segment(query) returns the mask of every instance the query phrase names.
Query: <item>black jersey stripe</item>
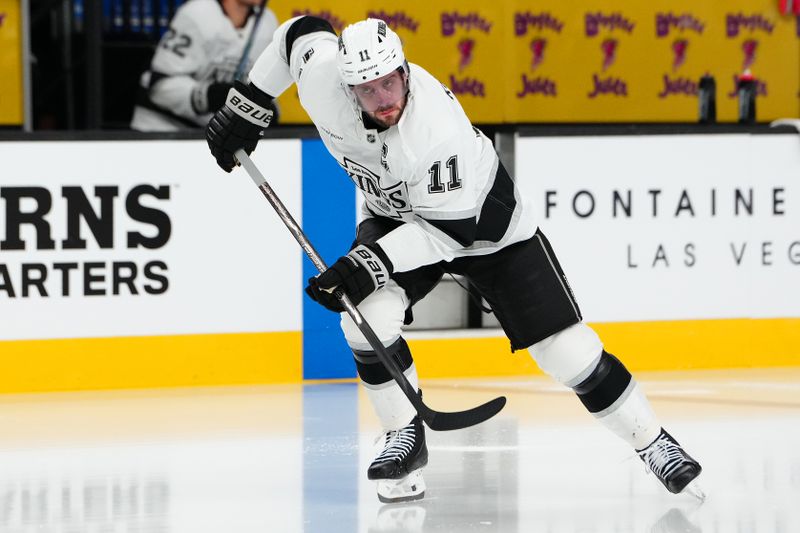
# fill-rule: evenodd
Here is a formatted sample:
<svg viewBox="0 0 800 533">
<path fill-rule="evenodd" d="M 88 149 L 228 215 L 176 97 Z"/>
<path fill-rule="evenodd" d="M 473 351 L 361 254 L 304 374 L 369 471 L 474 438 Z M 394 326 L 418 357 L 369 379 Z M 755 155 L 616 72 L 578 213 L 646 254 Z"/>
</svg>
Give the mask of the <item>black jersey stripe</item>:
<svg viewBox="0 0 800 533">
<path fill-rule="evenodd" d="M 494 242 L 499 242 L 507 231 L 511 222 L 517 203 L 514 192 L 514 182 L 501 162 L 499 162 L 492 187 L 487 195 L 481 208 L 474 240 Z"/>
<path fill-rule="evenodd" d="M 285 37 L 287 63 L 291 61 L 292 48 L 295 41 L 304 35 L 320 31 L 326 31 L 336 35 L 336 33 L 331 24 L 326 20 L 312 16 L 304 16 L 293 23 L 286 32 Z"/>
<path fill-rule="evenodd" d="M 475 216 L 467 218 L 459 219 L 430 219 L 422 217 L 427 223 L 441 231 L 464 247 L 472 245 L 476 237 L 477 222 Z"/>
</svg>

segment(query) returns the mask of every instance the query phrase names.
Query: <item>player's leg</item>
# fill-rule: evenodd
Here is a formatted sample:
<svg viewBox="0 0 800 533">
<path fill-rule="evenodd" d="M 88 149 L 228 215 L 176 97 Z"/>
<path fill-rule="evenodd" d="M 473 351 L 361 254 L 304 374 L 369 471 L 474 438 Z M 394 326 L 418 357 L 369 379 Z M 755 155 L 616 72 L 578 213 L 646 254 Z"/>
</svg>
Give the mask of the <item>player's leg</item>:
<svg viewBox="0 0 800 533">
<path fill-rule="evenodd" d="M 643 392 L 622 362 L 605 350 L 597 334 L 583 322 L 580 310 L 563 272 L 549 243 L 540 230 L 531 240 L 516 244 L 486 258 L 470 263 L 468 274 L 489 302 L 511 342 L 513 350 L 527 348 L 541 369 L 556 380 L 574 390 L 585 407 L 600 423 L 630 444 L 671 492 L 679 492 L 700 473 L 700 465 L 684 452 L 662 428 Z"/>
<path fill-rule="evenodd" d="M 529 347 L 529 351 L 544 372 L 575 391 L 579 399 L 596 420 L 631 445 L 669 491 L 675 493 L 680 493 L 701 473 L 701 467 L 662 427 L 641 388 L 619 359 L 605 351 L 597 333 L 581 321 Z"/>
<path fill-rule="evenodd" d="M 382 448 L 368 469 L 368 478 L 377 482 L 378 495 L 382 502 L 396 502 L 420 499 L 424 496 L 425 486 L 420 470 L 427 464 L 428 456 L 423 425 L 408 399 L 383 365 L 359 329 L 347 313 L 342 313 L 341 325 L 346 339 L 353 352 L 359 376 L 385 434 Z M 370 295 L 358 307 L 365 319 L 372 327 L 379 339 L 395 359 L 411 385 L 418 389 L 418 377 L 408 345 L 402 336 L 402 326 L 409 318 L 409 308 L 431 290 L 441 277 L 441 270 L 435 267 L 427 267 L 419 270 L 395 275 L 383 289 Z M 361 223 L 355 244 L 370 243 L 395 227 L 395 223 L 382 219 L 371 219 Z"/>
<path fill-rule="evenodd" d="M 348 314 L 342 313 L 342 328 L 348 343 L 353 352 L 359 376 L 385 434 L 383 447 L 368 468 L 367 477 L 377 482 L 378 498 L 384 502 L 394 502 L 415 500 L 424 497 L 425 485 L 420 471 L 427 463 L 428 456 L 423 425 L 411 404 L 379 359 Z M 407 301 L 404 290 L 392 279 L 384 289 L 369 296 L 359 305 L 359 309 L 387 350 L 397 362 L 411 385 L 418 388 L 418 377 L 408 345 L 401 335 Z"/>
</svg>

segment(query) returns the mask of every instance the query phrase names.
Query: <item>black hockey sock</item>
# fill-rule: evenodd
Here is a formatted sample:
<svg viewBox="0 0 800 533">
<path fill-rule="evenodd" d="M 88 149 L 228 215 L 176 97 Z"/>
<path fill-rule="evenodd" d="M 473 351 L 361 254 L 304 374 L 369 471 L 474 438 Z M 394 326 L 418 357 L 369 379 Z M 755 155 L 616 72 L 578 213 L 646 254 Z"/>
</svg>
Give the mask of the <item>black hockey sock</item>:
<svg viewBox="0 0 800 533">
<path fill-rule="evenodd" d="M 392 381 L 392 377 L 388 371 L 380 361 L 375 352 L 371 350 L 367 351 L 353 350 L 354 357 L 358 373 L 361 380 L 370 385 L 378 385 Z M 404 373 L 410 367 L 413 362 L 412 356 L 409 348 L 405 340 L 401 336 L 394 343 L 386 348 L 387 352 L 392 356 Z"/>
<path fill-rule="evenodd" d="M 597 413 L 609 408 L 620 398 L 630 384 L 632 377 L 630 373 L 625 367 L 615 356 L 603 351 L 598 364 L 589 376 L 573 389 L 589 412 Z"/>
</svg>

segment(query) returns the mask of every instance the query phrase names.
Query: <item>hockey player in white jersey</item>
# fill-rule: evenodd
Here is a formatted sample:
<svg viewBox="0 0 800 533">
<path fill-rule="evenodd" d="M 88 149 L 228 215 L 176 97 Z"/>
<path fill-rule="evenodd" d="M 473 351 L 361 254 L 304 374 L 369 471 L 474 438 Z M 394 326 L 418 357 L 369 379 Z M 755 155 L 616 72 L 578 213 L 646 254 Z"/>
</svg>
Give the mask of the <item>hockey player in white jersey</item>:
<svg viewBox="0 0 800 533">
<path fill-rule="evenodd" d="M 234 75 L 240 60 L 244 60 L 243 72 L 247 73 L 255 60 L 268 45 L 278 24 L 275 14 L 267 8 L 259 15 L 261 0 L 190 0 L 179 8 L 170 23 L 170 27 L 158 44 L 149 70 L 142 74 L 130 128 L 140 131 L 177 131 L 204 128 L 216 109 L 222 106 L 233 83 Z M 247 41 L 251 42 L 247 57 L 242 58 Z"/>
<path fill-rule="evenodd" d="M 252 151 L 269 120 L 269 102 L 295 82 L 301 101 L 328 149 L 364 195 L 365 216 L 350 251 L 309 283 L 306 292 L 317 302 L 336 313 L 343 310 L 332 289 L 341 287 L 356 305 L 414 386 L 418 386 L 417 373 L 401 327 L 411 319 L 411 307 L 431 290 L 446 272 L 466 276 L 492 307 L 514 350 L 527 349 L 543 371 L 573 390 L 598 421 L 631 445 L 670 492 L 680 493 L 700 474 L 701 468 L 660 425 L 641 389 L 620 360 L 605 351 L 596 333 L 582 321 L 580 310 L 548 240 L 538 228 L 533 209 L 523 201 L 488 139 L 471 125 L 454 95 L 421 67 L 406 61 L 399 37 L 382 21 L 370 19 L 346 27 L 338 39 L 328 22 L 314 17 L 299 17 L 283 23 L 251 72 L 249 85 L 237 84 L 207 127 L 208 144 L 219 165 L 228 172 L 236 165 L 235 150 Z M 368 477 L 377 481 L 378 496 L 384 503 L 420 499 L 426 488 L 421 472 L 428 459 L 423 423 L 348 314 L 342 312 L 342 331 L 354 354 L 357 371 L 386 434 L 383 449 L 368 468 Z"/>
</svg>

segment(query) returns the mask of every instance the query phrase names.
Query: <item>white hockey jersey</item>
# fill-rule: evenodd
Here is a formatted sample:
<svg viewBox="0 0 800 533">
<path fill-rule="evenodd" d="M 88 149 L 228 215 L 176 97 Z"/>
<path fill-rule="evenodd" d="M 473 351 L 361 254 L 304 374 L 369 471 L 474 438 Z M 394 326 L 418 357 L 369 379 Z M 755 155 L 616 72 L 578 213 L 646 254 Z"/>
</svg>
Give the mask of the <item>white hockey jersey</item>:
<svg viewBox="0 0 800 533">
<path fill-rule="evenodd" d="M 174 131 L 205 127 L 213 113 L 198 113 L 192 105 L 192 92 L 197 88 L 216 81 L 232 83 L 234 74 L 256 19 L 255 13 L 251 14 L 243 28 L 236 28 L 224 12 L 219 0 L 189 0 L 178 9 L 170 23 L 170 27 L 160 41 L 153 57 L 150 69 L 141 76 L 140 91 L 131 124 L 132 129 L 143 131 Z M 268 8 L 261 17 L 243 72 L 248 72 L 256 59 L 271 41 L 272 36 L 278 25 L 277 17 Z"/>
<path fill-rule="evenodd" d="M 292 43 L 290 59 L 286 57 L 285 32 L 295 19 L 285 22 L 276 32 L 273 42 L 258 60 L 250 74 L 251 83 L 275 97 L 293 82 L 297 84 L 300 101 L 317 128 L 325 145 L 363 194 L 368 216 L 386 217 L 406 222 L 377 241 L 398 272 L 462 256 L 488 254 L 532 236 L 536 229 L 531 210 L 525 205 L 512 180 L 502 168 L 490 140 L 473 127 L 453 93 L 420 66 L 410 64 L 408 102 L 398 124 L 382 131 L 367 127 L 357 106 L 343 86 L 336 66 L 337 38 L 333 33 L 320 31 L 301 36 Z"/>
</svg>

